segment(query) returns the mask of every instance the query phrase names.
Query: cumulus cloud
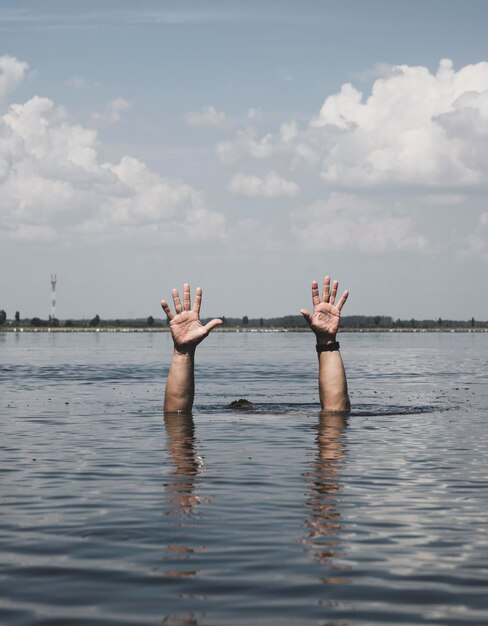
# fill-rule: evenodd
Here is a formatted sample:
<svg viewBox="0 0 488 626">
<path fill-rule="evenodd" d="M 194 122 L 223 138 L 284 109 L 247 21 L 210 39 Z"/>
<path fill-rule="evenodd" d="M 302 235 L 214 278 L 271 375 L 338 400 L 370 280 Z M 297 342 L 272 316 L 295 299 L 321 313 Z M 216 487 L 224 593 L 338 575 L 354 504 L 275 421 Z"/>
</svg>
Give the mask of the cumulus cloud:
<svg viewBox="0 0 488 626">
<path fill-rule="evenodd" d="M 71 122 L 66 112 L 47 98 L 36 96 L 22 104 L 12 104 L 0 118 L 0 236 L 23 240 L 49 241 L 82 237 L 107 239 L 143 237 L 146 242 L 151 237 L 158 241 L 181 236 L 187 239 L 214 239 L 226 236 L 226 224 L 223 215 L 206 208 L 203 194 L 181 180 L 163 177 L 135 158 L 124 156 L 118 163 L 102 162 L 99 156 L 99 140 L 97 131 Z M 15 63 L 8 57 L 7 66 L 15 68 Z"/>
<path fill-rule="evenodd" d="M 420 187 L 434 189 L 469 188 L 486 185 L 488 170 L 488 61 L 467 66 L 455 71 L 450 60 L 442 60 L 437 71 L 433 74 L 425 67 L 393 66 L 374 82 L 370 95 L 366 97 L 350 83 L 344 84 L 339 92 L 326 98 L 318 114 L 302 129 L 293 121 L 283 124 L 278 132 L 258 137 L 252 128 L 239 132 L 233 141 L 219 144 L 217 152 L 224 165 L 234 163 L 245 156 L 260 160 L 278 156 L 288 159 L 292 166 L 317 167 L 321 177 L 331 188 L 396 186 L 412 189 Z"/>
<path fill-rule="evenodd" d="M 97 112 L 92 114 L 91 119 L 94 125 L 99 127 L 108 126 L 119 122 L 122 118 L 122 113 L 128 110 L 132 107 L 132 104 L 123 98 L 119 97 L 109 102 L 102 112 Z"/>
<path fill-rule="evenodd" d="M 271 134 L 267 134 L 261 139 L 256 139 L 256 131 L 251 128 L 238 132 L 236 138 L 232 141 L 219 143 L 217 146 L 217 155 L 222 164 L 227 165 L 231 165 L 235 163 L 243 156 L 247 154 L 253 158 L 259 160 L 267 159 L 279 153 L 283 148 L 279 141 Z"/>
<path fill-rule="evenodd" d="M 25 63 L 20 61 L 13 57 L 7 55 L 0 57 L 0 104 L 6 99 L 9 94 L 16 90 L 23 80 L 28 70 L 28 65 Z"/>
<path fill-rule="evenodd" d="M 355 75 L 359 80 L 364 81 L 368 81 L 374 79 L 387 77 L 393 74 L 399 73 L 398 65 L 396 66 L 382 62 L 377 62 L 374 66 L 367 69 L 363 71 L 355 73 Z"/>
<path fill-rule="evenodd" d="M 214 106 L 205 106 L 202 110 L 194 112 L 190 112 L 185 115 L 185 121 L 189 124 L 194 126 L 211 127 L 224 128 L 228 126 L 229 122 L 228 118 L 223 112 L 217 111 Z"/>
<path fill-rule="evenodd" d="M 295 196 L 299 191 L 298 185 L 294 182 L 285 180 L 272 171 L 263 178 L 238 173 L 233 176 L 228 187 L 229 191 L 234 194 L 249 197 L 261 197 L 270 198 Z"/>
<path fill-rule="evenodd" d="M 414 221 L 398 209 L 388 209 L 358 196 L 333 192 L 327 200 L 315 202 L 310 206 L 296 212 L 292 217 L 292 231 L 303 247 L 313 251 L 341 250 L 358 251 L 368 254 L 376 254 L 391 251 L 414 251 L 419 252 L 428 250 L 428 240 L 422 235 L 417 233 Z"/>
</svg>

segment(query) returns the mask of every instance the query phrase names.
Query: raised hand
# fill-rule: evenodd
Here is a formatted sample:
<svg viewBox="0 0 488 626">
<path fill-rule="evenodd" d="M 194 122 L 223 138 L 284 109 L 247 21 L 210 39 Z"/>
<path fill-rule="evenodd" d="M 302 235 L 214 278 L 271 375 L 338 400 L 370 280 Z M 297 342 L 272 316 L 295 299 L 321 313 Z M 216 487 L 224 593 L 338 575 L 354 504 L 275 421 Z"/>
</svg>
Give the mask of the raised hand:
<svg viewBox="0 0 488 626">
<path fill-rule="evenodd" d="M 161 305 L 166 314 L 174 343 L 175 349 L 179 352 L 192 352 L 200 342 L 216 327 L 222 324 L 222 320 L 218 319 L 213 319 L 204 326 L 200 321 L 199 316 L 202 297 L 202 289 L 198 287 L 196 290 L 193 308 L 191 306 L 190 288 L 189 284 L 185 283 L 183 289 L 183 304 L 182 306 L 177 288 L 172 290 L 172 295 L 175 311 L 173 314 L 166 299 L 161 301 Z"/>
<path fill-rule="evenodd" d="M 322 299 L 320 296 L 317 280 L 312 282 L 312 290 L 313 310 L 312 314 L 305 309 L 301 309 L 300 311 L 317 337 L 318 344 L 319 342 L 335 341 L 335 336 L 339 328 L 341 310 L 346 301 L 349 293 L 346 289 L 335 306 L 335 300 L 337 293 L 338 285 L 338 281 L 333 281 L 331 289 L 331 285 L 330 276 L 324 278 Z"/>
</svg>

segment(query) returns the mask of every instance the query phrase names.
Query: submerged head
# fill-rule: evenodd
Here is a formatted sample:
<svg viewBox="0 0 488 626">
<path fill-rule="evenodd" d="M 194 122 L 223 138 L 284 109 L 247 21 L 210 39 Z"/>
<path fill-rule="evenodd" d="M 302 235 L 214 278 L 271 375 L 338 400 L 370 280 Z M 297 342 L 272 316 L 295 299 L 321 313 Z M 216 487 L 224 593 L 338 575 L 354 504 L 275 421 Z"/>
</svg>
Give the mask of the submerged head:
<svg viewBox="0 0 488 626">
<path fill-rule="evenodd" d="M 255 409 L 255 405 L 247 399 L 241 398 L 240 399 L 232 401 L 226 408 L 231 409 L 235 409 L 240 410 L 244 409 L 246 410 Z"/>
</svg>

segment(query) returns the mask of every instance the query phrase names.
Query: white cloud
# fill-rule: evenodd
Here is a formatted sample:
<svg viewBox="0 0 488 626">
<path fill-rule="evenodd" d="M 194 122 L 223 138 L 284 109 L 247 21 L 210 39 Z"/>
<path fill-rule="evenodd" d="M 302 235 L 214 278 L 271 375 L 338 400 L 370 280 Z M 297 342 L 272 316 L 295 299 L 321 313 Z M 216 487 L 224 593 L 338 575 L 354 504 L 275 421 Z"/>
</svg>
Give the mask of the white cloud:
<svg viewBox="0 0 488 626">
<path fill-rule="evenodd" d="M 391 251 L 414 251 L 419 252 L 428 250 L 428 241 L 424 236 L 417 233 L 414 221 L 397 208 L 389 209 L 354 195 L 333 192 L 327 200 L 315 202 L 310 206 L 296 212 L 292 217 L 292 232 L 305 249 L 315 251 L 339 250 L 358 251 L 368 254 L 376 254 Z"/>
<path fill-rule="evenodd" d="M 252 128 L 238 133 L 233 141 L 220 144 L 216 149 L 223 164 L 231 164 L 246 156 L 256 159 L 286 158 L 292 166 L 319 167 L 318 173 L 328 186 L 337 188 L 393 186 L 415 190 L 420 188 L 445 191 L 459 187 L 466 189 L 486 185 L 488 173 L 488 62 L 482 62 L 454 71 L 451 60 L 442 60 L 435 75 L 426 68 L 401 65 L 392 67 L 373 83 L 371 94 L 367 98 L 350 83 L 343 85 L 340 91 L 326 99 L 318 115 L 310 120 L 306 129 L 301 129 L 292 121 L 282 125 L 279 132 L 258 137 Z"/>
<path fill-rule="evenodd" d="M 205 106 L 202 110 L 194 112 L 190 112 L 185 115 L 185 120 L 188 124 L 196 126 L 224 128 L 228 126 L 229 121 L 226 115 L 222 112 L 217 111 L 214 106 Z"/>
<path fill-rule="evenodd" d="M 11 93 L 16 90 L 23 80 L 28 69 L 28 65 L 25 63 L 20 61 L 13 57 L 7 55 L 0 57 L 0 104 Z"/>
<path fill-rule="evenodd" d="M 484 104 L 484 92 L 488 92 L 488 62 L 466 67 L 455 73 L 451 61 L 443 60 L 435 76 L 423 67 L 397 66 L 397 72 L 386 78 L 376 80 L 368 99 L 363 101 L 362 94 L 349 85 L 344 85 L 339 94 L 327 98 L 318 116 L 311 126 L 322 130 L 328 127 L 341 131 L 334 140 L 332 149 L 324 154 L 322 176 L 325 181 L 335 183 L 344 181 L 350 184 L 369 185 L 395 183 L 431 186 L 469 185 L 482 183 L 488 171 L 486 163 L 486 144 L 477 155 L 469 155 L 473 146 L 473 123 L 481 118 L 475 137 L 479 134 L 481 127 L 488 124 L 488 110 Z M 473 97 L 467 102 L 466 95 L 472 93 Z M 453 124 L 453 114 L 457 123 Z"/>
<path fill-rule="evenodd" d="M 281 148 L 272 134 L 267 134 L 261 139 L 257 141 L 255 132 L 252 128 L 247 130 L 238 132 L 235 140 L 231 142 L 223 142 L 217 145 L 217 155 L 222 164 L 227 165 L 231 165 L 237 162 L 243 155 L 247 154 L 257 160 L 262 160 L 267 159 L 279 153 Z"/>
<path fill-rule="evenodd" d="M 291 157 L 293 166 L 298 162 L 313 166 L 318 162 L 320 157 L 319 153 L 307 137 L 307 133 L 300 131 L 295 121 L 283 122 L 277 134 L 267 133 L 261 138 L 257 138 L 257 132 L 252 126 L 238 132 L 234 141 L 222 142 L 217 145 L 216 152 L 221 163 L 226 166 L 233 165 L 245 156 L 249 156 L 256 160 L 266 160 L 272 158 Z M 250 122 L 255 121 L 255 116 L 250 116 Z"/>
<path fill-rule="evenodd" d="M 299 191 L 298 185 L 294 182 L 283 179 L 274 172 L 270 172 L 264 178 L 238 173 L 233 176 L 229 184 L 228 189 L 234 194 L 249 197 L 263 197 L 267 198 L 284 197 L 289 197 L 297 195 Z"/>
<path fill-rule="evenodd" d="M 119 122 L 122 118 L 122 113 L 128 110 L 132 107 L 132 104 L 123 98 L 119 97 L 109 102 L 102 113 L 97 112 L 92 114 L 91 119 L 92 122 L 95 126 L 100 127 L 108 126 Z"/>
<path fill-rule="evenodd" d="M 355 75 L 359 80 L 364 81 L 368 81 L 373 79 L 382 78 L 388 77 L 394 74 L 398 74 L 400 71 L 397 66 L 396 66 L 382 62 L 377 62 L 374 66 L 367 69 L 361 72 L 357 72 Z"/>
<path fill-rule="evenodd" d="M 152 238 L 156 241 L 167 240 L 180 235 L 186 239 L 213 239 L 227 237 L 226 219 L 220 214 L 206 208 L 203 194 L 181 180 L 163 177 L 135 158 L 125 156 L 117 163 L 101 162 L 99 155 L 99 139 L 96 130 L 72 123 L 63 109 L 55 106 L 50 99 L 36 96 L 22 104 L 12 104 L 0 118 L 0 237 L 21 240 L 51 241 L 58 239 L 69 240 L 81 237 L 107 239 L 141 237 L 146 241 Z M 126 106 L 119 101 L 113 110 L 115 115 Z"/>
</svg>

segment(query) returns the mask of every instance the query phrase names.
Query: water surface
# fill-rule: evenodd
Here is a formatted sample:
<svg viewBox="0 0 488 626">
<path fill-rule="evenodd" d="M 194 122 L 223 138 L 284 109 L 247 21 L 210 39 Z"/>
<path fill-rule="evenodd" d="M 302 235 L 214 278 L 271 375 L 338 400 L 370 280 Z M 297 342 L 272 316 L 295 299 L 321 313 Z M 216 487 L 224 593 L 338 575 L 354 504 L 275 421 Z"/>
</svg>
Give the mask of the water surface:
<svg viewBox="0 0 488 626">
<path fill-rule="evenodd" d="M 319 415 L 314 342 L 309 334 L 212 334 L 197 350 L 197 395 L 193 418 L 163 418 L 160 408 L 172 344 L 167 334 L 42 334 L 0 334 L 1 491 L 0 546 L 0 623 L 13 626 L 190 624 L 207 626 L 236 624 L 331 625 L 403 624 L 480 625 L 488 623 L 488 591 L 487 336 L 479 334 L 344 334 L 341 341 L 354 410 L 348 418 Z M 257 411 L 229 411 L 223 407 L 240 396 L 254 401 Z"/>
</svg>

